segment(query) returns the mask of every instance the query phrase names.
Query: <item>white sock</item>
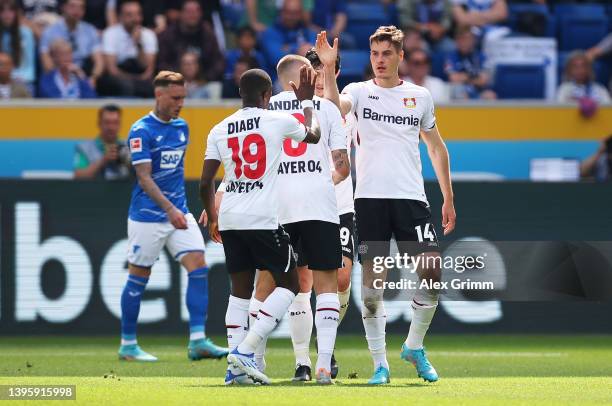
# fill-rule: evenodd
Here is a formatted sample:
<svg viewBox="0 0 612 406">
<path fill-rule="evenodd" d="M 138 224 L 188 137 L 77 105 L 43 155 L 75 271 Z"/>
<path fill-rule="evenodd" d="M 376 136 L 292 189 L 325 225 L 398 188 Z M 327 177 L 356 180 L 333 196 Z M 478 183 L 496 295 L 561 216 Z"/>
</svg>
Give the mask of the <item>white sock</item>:
<svg viewBox="0 0 612 406">
<path fill-rule="evenodd" d="M 406 344 L 409 349 L 419 349 L 423 348 L 423 341 L 436 310 L 438 302 L 439 293 L 427 290 L 418 290 L 412 302 L 413 315 L 409 330 L 409 333 L 405 341 Z"/>
<path fill-rule="evenodd" d="M 259 344 L 272 332 L 284 315 L 296 295 L 289 290 L 285 288 L 276 287 L 274 291 L 267 297 L 259 311 L 257 320 L 252 327 L 243 341 L 238 347 L 238 352 L 245 354 L 249 354 L 254 353 Z"/>
<path fill-rule="evenodd" d="M 260 371 L 263 372 L 265 371 L 265 362 L 264 357 L 266 350 L 267 338 L 266 336 L 256 348 L 254 357 Z M 253 297 L 250 302 L 249 311 L 249 326 L 252 327 L 257 319 L 258 312 L 263 304 L 262 302 Z"/>
<path fill-rule="evenodd" d="M 231 352 L 234 349 L 242 342 L 248 331 L 248 321 L 249 299 L 243 299 L 230 295 L 227 309 L 225 319 L 227 334 L 228 347 Z"/>
<path fill-rule="evenodd" d="M 348 308 L 350 301 L 351 285 L 350 282 L 348 288 L 344 291 L 338 291 L 338 294 L 340 306 L 339 320 L 339 324 L 341 323 L 348 309 Z"/>
<path fill-rule="evenodd" d="M 363 305 L 362 312 L 363 323 L 366 334 L 366 338 L 369 350 L 372 356 L 375 369 L 382 365 L 389 370 L 389 365 L 386 356 L 386 345 L 385 341 L 386 317 L 383 301 L 379 301 L 369 303 L 367 308 L 365 304 Z"/>
<path fill-rule="evenodd" d="M 337 293 L 324 293 L 317 295 L 316 306 L 315 323 L 317 331 L 318 357 L 316 367 L 317 371 L 322 368 L 327 371 L 331 371 L 331 358 L 334 350 L 339 320 L 339 312 L 340 305 Z"/>
<path fill-rule="evenodd" d="M 313 321 L 313 317 L 310 299 L 311 297 L 311 291 L 304 293 L 298 293 L 289 308 L 289 325 L 294 353 L 296 361 L 296 365 L 306 365 L 311 367 L 311 361 L 309 355 L 309 350 L 310 340 L 312 333 Z"/>
<path fill-rule="evenodd" d="M 137 340 L 136 338 L 128 340 L 121 338 L 121 345 L 130 345 L 137 344 Z"/>
</svg>

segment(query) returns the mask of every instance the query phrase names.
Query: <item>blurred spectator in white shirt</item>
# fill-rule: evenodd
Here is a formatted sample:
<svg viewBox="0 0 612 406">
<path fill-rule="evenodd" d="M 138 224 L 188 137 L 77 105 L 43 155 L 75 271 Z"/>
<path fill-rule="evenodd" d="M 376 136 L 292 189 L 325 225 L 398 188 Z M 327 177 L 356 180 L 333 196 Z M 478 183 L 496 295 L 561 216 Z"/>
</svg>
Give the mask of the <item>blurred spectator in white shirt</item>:
<svg viewBox="0 0 612 406">
<path fill-rule="evenodd" d="M 431 62 L 427 53 L 422 50 L 416 50 L 409 54 L 400 65 L 400 74 L 402 79 L 426 88 L 431 94 L 432 98 L 435 103 L 447 103 L 450 99 L 450 93 L 449 86 L 442 80 L 436 77 L 430 76 L 431 66 Z"/>
<path fill-rule="evenodd" d="M 607 103 L 611 102 L 610 96 L 606 88 L 595 81 L 595 76 L 590 59 L 589 59 L 584 51 L 573 51 L 568 58 L 564 71 L 563 81 L 559 87 L 557 93 L 557 100 L 560 102 L 574 102 L 589 99 L 598 104 Z"/>
</svg>

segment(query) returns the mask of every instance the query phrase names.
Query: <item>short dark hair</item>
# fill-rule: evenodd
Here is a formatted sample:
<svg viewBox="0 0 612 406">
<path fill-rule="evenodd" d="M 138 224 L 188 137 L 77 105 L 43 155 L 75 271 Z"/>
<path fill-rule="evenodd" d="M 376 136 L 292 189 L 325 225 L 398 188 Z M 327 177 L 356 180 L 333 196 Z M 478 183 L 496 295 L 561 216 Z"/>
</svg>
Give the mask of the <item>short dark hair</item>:
<svg viewBox="0 0 612 406">
<path fill-rule="evenodd" d="M 409 53 L 407 60 L 408 60 L 409 62 L 413 55 L 417 54 L 421 53 L 420 54 L 424 55 L 425 59 L 425 61 L 427 64 L 431 64 L 431 60 L 429 55 L 425 50 L 421 49 L 415 49 Z"/>
<path fill-rule="evenodd" d="M 121 115 L 122 111 L 120 107 L 118 105 L 114 104 L 106 104 L 99 108 L 98 113 L 98 118 L 101 119 L 104 113 L 107 112 L 117 113 Z"/>
<path fill-rule="evenodd" d="M 163 87 L 167 87 L 173 85 L 184 86 L 185 82 L 183 75 L 181 73 L 170 71 L 165 70 L 159 72 L 153 80 L 153 84 L 154 88 Z"/>
<path fill-rule="evenodd" d="M 272 86 L 272 82 L 270 76 L 264 71 L 260 69 L 249 69 L 241 75 L 239 85 L 241 97 L 243 101 L 254 102 L 258 101 L 259 96 L 271 90 Z"/>
<path fill-rule="evenodd" d="M 257 35 L 256 32 L 251 26 L 247 25 L 240 28 L 237 32 L 237 36 L 238 38 L 245 34 L 249 34 L 254 37 L 256 38 Z"/>
<path fill-rule="evenodd" d="M 259 61 L 258 63 L 257 59 L 251 56 L 247 55 L 242 55 L 236 62 L 236 64 L 241 63 L 243 63 L 247 65 L 249 69 L 253 69 L 260 68 Z"/>
<path fill-rule="evenodd" d="M 305 55 L 306 59 L 308 59 L 314 69 L 318 69 L 322 64 L 316 52 L 315 48 L 311 48 Z M 338 73 L 340 69 L 341 65 L 341 61 L 339 53 L 338 54 L 335 63 L 335 73 Z"/>
</svg>

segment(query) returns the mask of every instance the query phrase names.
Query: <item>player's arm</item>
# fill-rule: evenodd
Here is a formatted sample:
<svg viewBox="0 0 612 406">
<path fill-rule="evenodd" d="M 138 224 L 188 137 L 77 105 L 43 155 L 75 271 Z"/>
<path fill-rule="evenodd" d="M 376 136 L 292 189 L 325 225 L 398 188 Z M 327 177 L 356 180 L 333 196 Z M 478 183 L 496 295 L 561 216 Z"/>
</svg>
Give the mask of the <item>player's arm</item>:
<svg viewBox="0 0 612 406">
<path fill-rule="evenodd" d="M 434 168 L 435 173 L 438 180 L 444 201 L 442 208 L 442 223 L 444 230 L 444 235 L 449 234 L 455 228 L 456 216 L 454 205 L 454 197 L 451 180 L 450 173 L 449 156 L 447 148 L 435 124 L 430 130 L 422 130 L 421 133 L 422 138 L 425 143 Z"/>
<path fill-rule="evenodd" d="M 332 158 L 334 166 L 334 170 L 332 172 L 332 178 L 334 185 L 336 185 L 344 180 L 349 176 L 350 172 L 350 162 L 348 157 L 348 153 L 346 149 L 332 150 Z"/>
<path fill-rule="evenodd" d="M 336 79 L 335 65 L 338 52 L 338 38 L 335 38 L 333 42 L 333 46 L 330 46 L 327 40 L 327 36 L 326 31 L 323 31 L 317 35 L 316 46 L 317 55 L 324 66 L 324 97 L 329 100 L 337 106 L 343 117 L 350 112 L 352 108 L 352 103 L 350 99 L 340 94 L 337 84 Z"/>
<path fill-rule="evenodd" d="M 320 125 L 314 112 L 312 100 L 314 96 L 316 76 L 316 72 L 309 66 L 305 65 L 300 68 L 300 80 L 299 87 L 296 87 L 295 83 L 291 81 L 290 83 L 298 100 L 304 104 L 309 104 L 309 106 L 303 108 L 304 116 L 304 125 L 306 128 L 306 135 L 302 142 L 314 144 L 319 142 L 321 135 Z"/>
<path fill-rule="evenodd" d="M 306 135 L 302 142 L 311 144 L 315 144 L 319 142 L 321 136 L 321 132 L 319 123 L 312 107 L 303 108 L 305 120 L 304 124 L 306 128 Z"/>
<path fill-rule="evenodd" d="M 213 159 L 205 159 L 203 166 L 199 190 L 201 199 L 203 203 L 204 209 L 207 214 L 208 220 L 208 227 L 210 236 L 213 241 L 220 243 L 222 242 L 218 228 L 218 211 L 216 210 L 215 197 L 215 187 L 214 182 L 215 176 L 221 163 L 220 161 Z"/>
<path fill-rule="evenodd" d="M 328 123 L 330 123 L 329 146 L 331 152 L 334 169 L 332 172 L 332 178 L 334 185 L 338 184 L 347 178 L 350 174 L 350 162 L 347 149 L 347 131 L 343 124 L 343 120 L 338 109 L 332 107 L 325 110 Z M 320 106 L 324 106 L 323 102 Z"/>
<path fill-rule="evenodd" d="M 161 209 L 165 211 L 171 224 L 177 229 L 187 229 L 187 222 L 183 212 L 175 207 L 164 195 L 152 178 L 151 173 L 152 170 L 151 161 L 138 163 L 134 166 L 138 183 L 143 190 Z"/>
<path fill-rule="evenodd" d="M 224 180 L 223 180 L 217 189 L 216 193 L 215 194 L 215 212 L 216 212 L 218 216 L 221 203 L 224 192 L 225 186 Z M 205 226 L 208 224 L 208 216 L 206 210 L 203 210 L 199 219 L 199 223 Z"/>
</svg>

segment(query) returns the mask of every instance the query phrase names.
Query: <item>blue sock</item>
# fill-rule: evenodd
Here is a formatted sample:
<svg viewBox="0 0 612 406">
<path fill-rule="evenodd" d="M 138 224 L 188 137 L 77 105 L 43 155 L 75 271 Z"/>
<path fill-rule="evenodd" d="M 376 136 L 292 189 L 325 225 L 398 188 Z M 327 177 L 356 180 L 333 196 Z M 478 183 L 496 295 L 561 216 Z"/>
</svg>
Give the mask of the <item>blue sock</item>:
<svg viewBox="0 0 612 406">
<path fill-rule="evenodd" d="M 190 340 L 202 339 L 205 338 L 205 323 L 207 315 L 208 299 L 208 267 L 205 266 L 188 273 L 188 282 L 186 294 L 186 303 L 190 317 L 189 323 L 190 329 Z"/>
<path fill-rule="evenodd" d="M 133 275 L 129 275 L 121 297 L 121 307 L 122 311 L 121 322 L 121 331 L 122 345 L 132 344 L 136 344 L 136 329 L 138 316 L 141 302 L 142 294 L 145 290 L 148 278 Z"/>
</svg>

